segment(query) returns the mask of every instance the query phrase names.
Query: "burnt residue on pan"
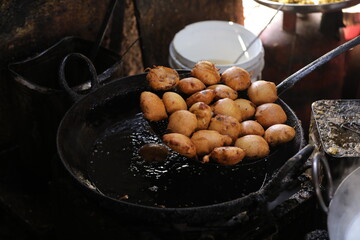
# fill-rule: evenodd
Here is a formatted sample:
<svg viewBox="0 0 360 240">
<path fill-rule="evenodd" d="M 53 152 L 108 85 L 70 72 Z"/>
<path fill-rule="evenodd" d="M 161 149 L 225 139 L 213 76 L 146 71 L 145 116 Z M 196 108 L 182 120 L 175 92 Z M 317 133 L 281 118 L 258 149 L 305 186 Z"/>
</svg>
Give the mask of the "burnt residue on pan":
<svg viewBox="0 0 360 240">
<path fill-rule="evenodd" d="M 357 128 L 360 124 L 360 100 L 319 100 L 312 104 L 313 117 L 315 121 L 318 133 L 325 152 L 334 157 L 360 157 L 360 135 Z"/>
</svg>

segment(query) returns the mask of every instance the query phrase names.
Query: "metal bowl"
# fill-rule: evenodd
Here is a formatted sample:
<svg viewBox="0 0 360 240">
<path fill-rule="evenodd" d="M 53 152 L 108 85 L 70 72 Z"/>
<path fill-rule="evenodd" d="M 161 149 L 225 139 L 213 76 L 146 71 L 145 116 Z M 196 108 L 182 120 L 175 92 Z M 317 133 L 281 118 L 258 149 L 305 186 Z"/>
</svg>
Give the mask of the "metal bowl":
<svg viewBox="0 0 360 240">
<path fill-rule="evenodd" d="M 298 4 L 282 3 L 269 0 L 254 0 L 258 3 L 274 9 L 279 9 L 282 5 L 281 11 L 299 13 L 304 13 L 323 12 L 327 12 L 338 11 L 344 8 L 348 8 L 349 7 L 354 6 L 360 3 L 359 0 L 345 0 L 340 2 L 324 4 Z"/>
</svg>

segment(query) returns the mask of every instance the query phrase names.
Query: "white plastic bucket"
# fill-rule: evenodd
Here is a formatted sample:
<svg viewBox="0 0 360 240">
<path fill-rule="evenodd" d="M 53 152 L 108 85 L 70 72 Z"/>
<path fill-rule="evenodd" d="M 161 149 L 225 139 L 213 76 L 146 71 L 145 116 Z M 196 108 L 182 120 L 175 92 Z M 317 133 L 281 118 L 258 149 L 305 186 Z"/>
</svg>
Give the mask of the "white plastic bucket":
<svg viewBox="0 0 360 240">
<path fill-rule="evenodd" d="M 232 66 L 237 66 L 243 68 L 249 72 L 252 76 L 253 81 L 257 80 L 261 78 L 261 73 L 264 67 L 264 50 L 260 39 L 251 32 L 239 24 L 226 21 L 203 21 L 188 25 L 175 35 L 169 47 L 169 64 L 172 68 L 183 69 L 191 69 L 198 61 L 205 60 L 212 61 L 221 72 Z M 235 60 L 241 55 L 244 50 L 246 50 L 240 59 L 235 64 Z M 255 42 L 250 46 L 253 41 Z"/>
</svg>

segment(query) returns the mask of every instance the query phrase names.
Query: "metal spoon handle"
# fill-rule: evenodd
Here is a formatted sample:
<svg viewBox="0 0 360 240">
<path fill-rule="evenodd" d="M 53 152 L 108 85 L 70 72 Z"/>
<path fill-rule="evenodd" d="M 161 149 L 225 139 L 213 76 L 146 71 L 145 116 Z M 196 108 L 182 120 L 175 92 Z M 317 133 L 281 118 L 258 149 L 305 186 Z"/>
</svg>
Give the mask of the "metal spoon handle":
<svg viewBox="0 0 360 240">
<path fill-rule="evenodd" d="M 333 197 L 334 193 L 334 186 L 330 168 L 328 163 L 323 153 L 319 152 L 315 152 L 312 164 L 312 177 L 317 198 L 321 207 L 325 213 L 328 213 L 328 205 L 325 201 L 322 194 L 320 184 L 320 163 L 322 163 L 324 168 L 324 174 L 327 179 L 328 189 L 327 188 L 327 193 L 328 201 L 330 202 Z"/>
<path fill-rule="evenodd" d="M 96 40 L 91 50 L 90 54 L 90 58 L 93 62 L 94 61 L 96 57 L 101 44 L 105 35 L 105 33 L 108 27 L 110 19 L 114 11 L 117 0 L 111 0 L 108 5 L 107 10 L 105 14 L 105 16 L 99 31 L 96 37 Z"/>
<path fill-rule="evenodd" d="M 341 45 L 312 62 L 296 72 L 284 80 L 279 84 L 277 86 L 277 91 L 279 97 L 283 93 L 290 88 L 302 78 L 313 71 L 320 66 L 337 56 L 341 54 L 359 44 L 360 44 L 360 36 L 357 37 Z"/>
</svg>

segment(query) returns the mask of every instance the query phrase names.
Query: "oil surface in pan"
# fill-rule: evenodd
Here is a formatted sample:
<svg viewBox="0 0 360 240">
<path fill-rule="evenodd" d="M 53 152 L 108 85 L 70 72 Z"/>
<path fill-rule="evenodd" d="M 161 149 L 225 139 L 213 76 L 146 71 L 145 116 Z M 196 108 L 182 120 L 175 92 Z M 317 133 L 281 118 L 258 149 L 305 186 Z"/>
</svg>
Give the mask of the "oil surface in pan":
<svg viewBox="0 0 360 240">
<path fill-rule="evenodd" d="M 89 158 L 88 169 L 89 178 L 100 192 L 110 197 L 142 205 L 172 207 L 191 207 L 209 205 L 232 200 L 244 196 L 261 188 L 266 178 L 266 160 L 261 164 L 257 164 L 245 166 L 224 166 L 213 164 L 203 164 L 184 157 L 171 150 L 166 160 L 162 162 L 149 162 L 142 159 L 138 152 L 143 145 L 149 143 L 162 143 L 157 131 L 153 131 L 154 125 L 147 122 L 144 118 L 137 103 L 132 107 L 130 103 L 129 109 L 116 116 L 112 116 L 113 124 L 109 125 L 95 142 Z M 138 102 L 138 97 L 127 101 L 127 103 Z"/>
</svg>

